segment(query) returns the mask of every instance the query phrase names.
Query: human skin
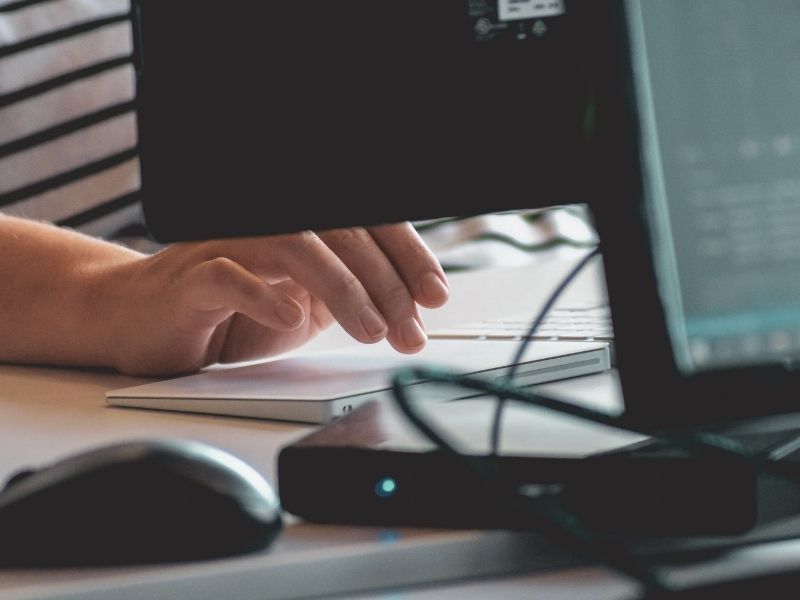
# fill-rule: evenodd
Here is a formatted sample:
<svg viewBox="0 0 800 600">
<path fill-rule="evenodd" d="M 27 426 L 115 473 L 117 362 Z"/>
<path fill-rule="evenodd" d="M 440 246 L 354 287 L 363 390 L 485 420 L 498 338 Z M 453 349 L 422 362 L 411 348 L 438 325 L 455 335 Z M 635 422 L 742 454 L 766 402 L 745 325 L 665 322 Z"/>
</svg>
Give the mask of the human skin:
<svg viewBox="0 0 800 600">
<path fill-rule="evenodd" d="M 423 349 L 427 338 L 417 306 L 436 308 L 446 303 L 449 293 L 445 274 L 433 255 L 409 223 L 261 237 L 173 244 L 150 256 L 119 245 L 47 224 L 0 215 L 0 361 L 12 363 L 104 367 L 135 375 L 162 375 L 192 372 L 213 363 L 241 361 L 277 355 L 302 345 L 337 320 L 355 340 L 371 344 L 386 338 L 398 352 L 413 353 Z"/>
</svg>

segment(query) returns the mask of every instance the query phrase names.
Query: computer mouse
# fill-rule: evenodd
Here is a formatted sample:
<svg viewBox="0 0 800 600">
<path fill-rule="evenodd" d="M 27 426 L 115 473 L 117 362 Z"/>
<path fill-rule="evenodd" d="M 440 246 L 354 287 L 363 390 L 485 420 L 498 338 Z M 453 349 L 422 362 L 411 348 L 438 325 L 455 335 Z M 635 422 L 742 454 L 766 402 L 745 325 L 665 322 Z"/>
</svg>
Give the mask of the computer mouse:
<svg viewBox="0 0 800 600">
<path fill-rule="evenodd" d="M 158 563 L 200 560 L 236 555 L 266 548 L 282 528 L 279 501 L 271 486 L 258 472 L 241 460 L 222 450 L 199 442 L 169 439 L 136 441 L 111 445 L 72 456 L 39 469 L 18 473 L 9 480 L 0 497 L 0 566 L 84 566 Z"/>
</svg>

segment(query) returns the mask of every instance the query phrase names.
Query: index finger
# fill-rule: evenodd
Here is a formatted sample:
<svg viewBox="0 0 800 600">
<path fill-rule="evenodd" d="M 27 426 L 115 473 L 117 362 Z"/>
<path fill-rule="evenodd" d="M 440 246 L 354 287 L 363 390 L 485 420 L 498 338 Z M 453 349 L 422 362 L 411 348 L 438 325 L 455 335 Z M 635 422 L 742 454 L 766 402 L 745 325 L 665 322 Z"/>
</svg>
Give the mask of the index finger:
<svg viewBox="0 0 800 600">
<path fill-rule="evenodd" d="M 375 305 L 362 283 L 340 258 L 315 234 L 310 231 L 299 234 L 282 236 L 280 255 L 276 257 L 282 268 L 290 277 L 313 295 L 323 301 L 335 318 L 349 334 L 359 341 L 366 343 L 374 343 L 384 338 L 388 331 L 388 325 Z"/>
<path fill-rule="evenodd" d="M 399 274 L 414 298 L 419 304 L 428 308 L 436 308 L 445 304 L 449 297 L 449 287 L 447 278 L 438 260 L 411 224 L 407 222 L 366 228 Z"/>
</svg>

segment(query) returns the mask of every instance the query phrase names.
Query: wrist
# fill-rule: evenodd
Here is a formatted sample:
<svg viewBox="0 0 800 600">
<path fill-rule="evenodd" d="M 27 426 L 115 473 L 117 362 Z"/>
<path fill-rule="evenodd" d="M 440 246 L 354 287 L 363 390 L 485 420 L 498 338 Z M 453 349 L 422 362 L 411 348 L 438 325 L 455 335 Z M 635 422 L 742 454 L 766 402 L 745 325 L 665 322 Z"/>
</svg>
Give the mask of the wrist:
<svg viewBox="0 0 800 600">
<path fill-rule="evenodd" d="M 132 313 L 138 306 L 136 283 L 139 266 L 146 257 L 134 253 L 114 261 L 102 261 L 97 264 L 85 265 L 75 276 L 75 292 L 78 297 L 78 305 L 86 308 L 78 311 L 81 317 L 79 326 L 84 333 L 86 354 L 80 358 L 88 366 L 110 367 L 116 370 L 123 370 L 126 353 L 126 340 L 129 336 L 130 323 L 137 321 Z"/>
<path fill-rule="evenodd" d="M 5 362 L 79 366 L 112 366 L 116 350 L 110 339 L 107 324 L 118 319 L 115 303 L 123 301 L 108 280 L 121 281 L 111 275 L 119 266 L 137 261 L 142 255 L 115 244 L 65 229 L 24 219 L 0 216 L 0 279 L 9 285 L 0 286 L 0 360 Z"/>
</svg>

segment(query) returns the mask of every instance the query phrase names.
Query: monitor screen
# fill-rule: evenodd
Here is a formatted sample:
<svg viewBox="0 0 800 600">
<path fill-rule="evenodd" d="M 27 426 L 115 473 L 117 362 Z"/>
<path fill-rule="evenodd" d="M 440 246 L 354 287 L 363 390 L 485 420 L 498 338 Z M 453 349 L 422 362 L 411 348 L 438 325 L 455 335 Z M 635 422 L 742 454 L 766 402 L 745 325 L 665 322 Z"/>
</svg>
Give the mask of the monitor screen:
<svg viewBox="0 0 800 600">
<path fill-rule="evenodd" d="M 628 1 L 631 36 L 647 184 L 647 212 L 659 289 L 677 366 L 686 374 L 726 368 L 778 362 L 800 354 L 800 28 L 800 0 L 775 0 L 767 6 L 750 0 L 698 0 L 682 2 L 671 0 Z"/>
<path fill-rule="evenodd" d="M 586 55 L 591 49 L 581 29 L 590 25 L 577 18 L 587 0 L 298 0 L 275 2 L 231 0 L 223 4 L 180 0 L 137 0 L 138 110 L 145 214 L 151 231 L 162 241 L 265 234 L 484 213 L 586 201 L 583 172 L 585 125 L 591 117 Z"/>
</svg>

